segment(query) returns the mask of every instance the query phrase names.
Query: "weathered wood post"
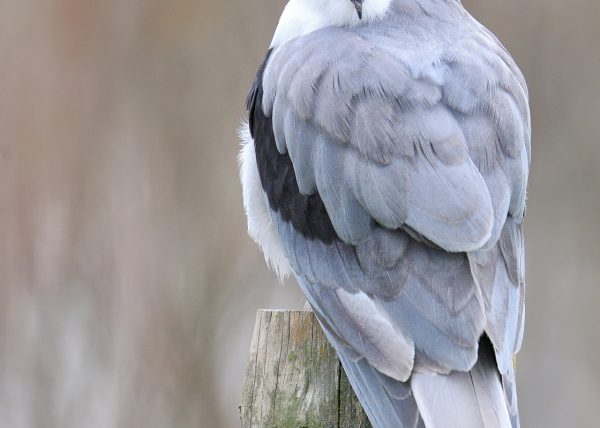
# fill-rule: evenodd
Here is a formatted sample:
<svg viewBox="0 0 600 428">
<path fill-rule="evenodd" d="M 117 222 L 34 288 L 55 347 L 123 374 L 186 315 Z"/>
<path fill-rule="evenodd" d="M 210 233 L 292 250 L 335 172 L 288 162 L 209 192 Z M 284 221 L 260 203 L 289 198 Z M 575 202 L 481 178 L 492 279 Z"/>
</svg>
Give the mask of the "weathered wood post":
<svg viewBox="0 0 600 428">
<path fill-rule="evenodd" d="M 240 410 L 242 427 L 266 427 L 289 428 L 306 427 L 365 428 L 371 426 L 352 389 L 334 350 L 329 344 L 317 320 L 311 311 L 281 311 L 259 310 L 257 314 Z"/>
</svg>

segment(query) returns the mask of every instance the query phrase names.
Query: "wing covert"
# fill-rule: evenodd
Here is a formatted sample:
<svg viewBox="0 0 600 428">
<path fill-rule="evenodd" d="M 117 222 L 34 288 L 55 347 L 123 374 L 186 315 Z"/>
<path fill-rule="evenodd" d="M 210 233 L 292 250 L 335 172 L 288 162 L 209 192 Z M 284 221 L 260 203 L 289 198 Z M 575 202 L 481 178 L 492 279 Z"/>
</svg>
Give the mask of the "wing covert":
<svg viewBox="0 0 600 428">
<path fill-rule="evenodd" d="M 483 71 L 474 82 L 455 82 L 454 74 L 461 59 L 455 54 L 452 63 L 441 58 L 438 66 L 428 70 L 413 70 L 406 61 L 369 43 L 368 35 L 358 35 L 348 29 L 327 28 L 290 41 L 275 51 L 265 70 L 262 106 L 266 115 L 272 117 L 275 138 L 279 152 L 289 154 L 300 190 L 306 194 L 318 193 L 324 202 L 338 236 L 347 243 L 356 244 L 364 240 L 374 222 L 391 229 L 408 227 L 438 246 L 452 252 L 471 251 L 482 247 L 493 237 L 496 241 L 507 210 L 506 197 L 516 193 L 514 188 L 524 189 L 523 180 L 514 184 L 507 180 L 503 168 L 522 168 L 521 156 L 525 137 L 519 114 L 519 106 L 502 87 L 501 76 L 481 83 Z M 492 94 L 497 101 L 492 108 L 453 96 L 459 84 L 472 85 L 471 97 L 475 100 L 486 85 L 496 82 Z M 477 133 L 490 134 L 489 148 L 480 149 Z M 486 128 L 470 123 L 477 120 L 483 116 Z M 498 167 L 505 177 L 497 177 Z"/>
</svg>

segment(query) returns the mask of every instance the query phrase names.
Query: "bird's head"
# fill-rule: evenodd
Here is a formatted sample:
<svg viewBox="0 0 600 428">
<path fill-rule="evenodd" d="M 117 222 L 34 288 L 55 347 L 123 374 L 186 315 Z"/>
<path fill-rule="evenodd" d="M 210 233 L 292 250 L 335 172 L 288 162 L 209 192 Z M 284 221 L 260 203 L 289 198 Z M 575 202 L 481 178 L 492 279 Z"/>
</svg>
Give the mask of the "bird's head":
<svg viewBox="0 0 600 428">
<path fill-rule="evenodd" d="M 290 0 L 281 16 L 271 47 L 277 47 L 289 40 L 327 26 L 353 26 L 358 25 L 382 18 L 389 8 L 392 0 Z"/>
</svg>

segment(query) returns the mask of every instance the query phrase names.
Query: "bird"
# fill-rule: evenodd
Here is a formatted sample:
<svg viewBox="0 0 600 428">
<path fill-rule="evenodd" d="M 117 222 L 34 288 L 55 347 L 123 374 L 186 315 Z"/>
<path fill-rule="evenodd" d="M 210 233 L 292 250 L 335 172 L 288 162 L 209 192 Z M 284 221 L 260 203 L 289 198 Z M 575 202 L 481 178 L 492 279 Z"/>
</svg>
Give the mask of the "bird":
<svg viewBox="0 0 600 428">
<path fill-rule="evenodd" d="M 248 119 L 241 127 L 240 175 L 249 235 L 259 244 L 267 262 L 279 277 L 294 276 L 337 355 L 373 427 L 484 428 L 519 426 L 514 359 L 523 341 L 525 273 L 523 227 L 531 152 L 531 125 L 528 90 L 523 74 L 496 36 L 469 14 L 458 0 L 289 0 L 247 98 Z"/>
</svg>

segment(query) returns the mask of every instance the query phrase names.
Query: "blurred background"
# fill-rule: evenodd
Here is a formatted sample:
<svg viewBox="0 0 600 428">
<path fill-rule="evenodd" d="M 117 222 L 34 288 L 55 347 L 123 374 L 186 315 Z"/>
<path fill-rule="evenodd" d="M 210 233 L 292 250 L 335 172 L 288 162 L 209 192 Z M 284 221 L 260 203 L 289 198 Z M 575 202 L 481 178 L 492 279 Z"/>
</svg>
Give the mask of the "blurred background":
<svg viewBox="0 0 600 428">
<path fill-rule="evenodd" d="M 239 427 L 238 406 L 255 314 L 258 308 L 301 308 L 304 302 L 293 281 L 279 286 L 246 233 L 236 161 L 238 142 L 235 131 L 244 112 L 244 100 L 283 7 L 283 0 L 210 1 L 202 0 L 52 0 L 0 0 L 0 427 Z M 600 3 L 596 0 L 462 0 L 466 7 L 501 39 L 518 61 L 529 83 L 533 116 L 533 160 L 526 231 L 528 272 L 526 340 L 517 364 L 523 427 L 591 426 L 596 421 L 600 392 L 600 104 Z"/>
</svg>

